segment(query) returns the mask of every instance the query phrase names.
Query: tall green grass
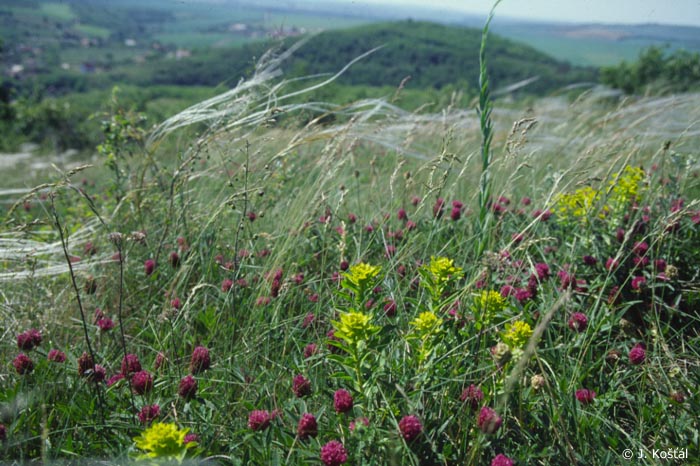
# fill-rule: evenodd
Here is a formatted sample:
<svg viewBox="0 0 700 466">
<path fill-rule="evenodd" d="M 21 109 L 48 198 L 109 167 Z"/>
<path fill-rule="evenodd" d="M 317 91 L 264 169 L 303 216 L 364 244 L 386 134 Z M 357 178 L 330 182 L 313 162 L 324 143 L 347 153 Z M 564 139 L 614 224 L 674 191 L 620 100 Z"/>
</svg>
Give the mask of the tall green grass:
<svg viewBox="0 0 700 466">
<path fill-rule="evenodd" d="M 699 257 L 697 153 L 700 95 L 615 101 L 596 89 L 575 99 L 549 98 L 522 105 L 490 104 L 484 87 L 477 116 L 472 109 L 448 108 L 437 114 L 409 113 L 380 98 L 340 106 L 327 102 L 290 103 L 293 91 L 276 73 L 282 56 L 266 55 L 252 79 L 146 130 L 133 113 L 116 111 L 110 133 L 121 145 L 110 152 L 120 175 L 90 183 L 90 167 L 59 173 L 4 212 L 0 243 L 0 313 L 3 328 L 0 352 L 6 370 L 0 380 L 0 419 L 7 435 L 0 447 L 1 461 L 128 461 L 141 453 L 133 440 L 148 428 L 137 418 L 143 406 L 160 405 L 159 419 L 198 434 L 197 444 L 186 453 L 197 464 L 320 464 L 322 447 L 333 440 L 342 442 L 350 464 L 490 464 L 500 453 L 520 464 L 621 464 L 625 448 L 648 455 L 637 463 L 654 465 L 653 449 L 684 448 L 698 457 L 698 262 Z M 85 351 L 105 370 L 107 380 L 120 372 L 125 353 L 135 354 L 154 380 L 151 389 L 138 394 L 136 375 L 107 386 L 94 365 L 79 377 L 79 360 Z M 328 336 L 353 312 L 365 316 L 370 324 L 356 339 L 339 341 Z M 626 167 L 642 166 L 637 194 L 612 201 Z M 583 216 L 562 211 L 564 195 L 582 197 L 586 186 L 598 194 Z M 359 262 L 381 267 L 362 292 L 348 285 Z M 19 350 L 16 337 L 33 327 L 43 334 L 39 347 Z M 194 370 L 190 356 L 199 345 L 209 349 L 212 365 L 204 371 Z M 318 436 L 297 435 L 302 414 L 313 414 L 318 422 Z M 353 396 L 353 408 L 337 414 L 333 394 L 343 387 Z M 197 395 L 189 399 L 178 394 L 181 380 L 191 373 L 198 382 Z M 454 270 L 438 281 L 430 266 L 440 257 L 452 259 Z M 497 429 L 478 420 L 482 407 L 492 408 L 503 422 Z M 35 363 L 32 371 L 20 375 L 13 363 L 21 350 Z M 300 374 L 310 382 L 310 394 L 295 395 L 294 378 Z M 265 429 L 249 419 L 254 411 L 267 411 L 273 419 Z M 416 416 L 422 427 L 416 435 L 406 435 L 406 416 Z M 576 391 L 584 388 L 597 392 L 590 404 L 577 400 Z M 46 360 L 52 347 L 67 353 L 64 364 Z M 100 330 L 96 309 L 115 322 L 111 330 Z M 483 399 L 461 399 L 471 384 L 483 391 Z M 646 344 L 645 361 L 629 358 L 633 346 Z M 517 339 L 507 334 L 517 323 L 531 328 Z M 506 285 L 533 293 L 531 297 L 510 296 Z M 577 313 L 586 314 L 586 328 L 568 323 Z M 618 269 L 604 267 L 608 258 L 618 260 Z M 595 265 L 584 264 L 584 255 L 598 259 Z M 489 302 L 487 290 L 504 297 Z M 646 256 L 651 264 L 635 265 Z"/>
</svg>

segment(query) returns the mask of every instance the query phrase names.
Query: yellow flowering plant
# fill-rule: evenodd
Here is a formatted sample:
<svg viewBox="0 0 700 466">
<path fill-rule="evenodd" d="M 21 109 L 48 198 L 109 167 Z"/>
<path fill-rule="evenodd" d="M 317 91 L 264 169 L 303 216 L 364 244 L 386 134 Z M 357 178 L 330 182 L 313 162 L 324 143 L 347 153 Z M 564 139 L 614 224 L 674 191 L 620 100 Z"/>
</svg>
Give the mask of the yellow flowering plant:
<svg viewBox="0 0 700 466">
<path fill-rule="evenodd" d="M 343 279 L 341 282 L 341 287 L 352 292 L 355 304 L 359 308 L 365 303 L 368 292 L 379 282 L 381 269 L 381 266 L 375 266 L 365 263 L 360 263 L 354 265 L 349 268 L 348 272 L 343 273 Z"/>
<path fill-rule="evenodd" d="M 507 303 L 506 299 L 497 291 L 493 290 L 483 290 L 473 298 L 473 309 L 475 320 L 475 325 L 477 330 L 481 330 L 483 326 L 488 325 L 495 316 L 501 313 L 505 310 Z"/>
<path fill-rule="evenodd" d="M 421 284 L 428 290 L 431 296 L 433 309 L 437 309 L 443 298 L 443 296 L 449 285 L 463 276 L 463 269 L 454 265 L 454 260 L 446 257 L 437 257 L 431 256 L 430 262 L 420 267 L 418 271 L 422 278 Z"/>
<path fill-rule="evenodd" d="M 441 332 L 442 319 L 437 316 L 434 312 L 427 311 L 421 313 L 418 317 L 411 321 L 410 324 L 419 338 L 424 340 Z"/>
<path fill-rule="evenodd" d="M 136 457 L 137 460 L 154 459 L 161 459 L 167 461 L 173 461 L 182 462 L 189 448 L 196 446 L 194 442 L 185 444 L 185 437 L 190 429 L 180 429 L 175 423 L 160 423 L 156 422 L 134 439 L 136 447 L 144 452 Z"/>
<path fill-rule="evenodd" d="M 625 166 L 623 170 L 613 174 L 607 188 L 598 190 L 588 186 L 578 189 L 572 193 L 561 193 L 555 197 L 555 209 L 558 216 L 562 221 L 579 222 L 587 224 L 595 213 L 598 218 L 605 219 L 612 213 L 619 213 L 625 210 L 630 203 L 637 201 L 646 188 L 645 183 L 646 174 L 643 169 L 637 167 Z"/>
<path fill-rule="evenodd" d="M 556 208 L 556 212 L 559 218 L 565 221 L 580 221 L 584 223 L 588 222 L 591 214 L 599 211 L 598 217 L 604 218 L 610 207 L 600 205 L 602 197 L 601 193 L 589 186 L 587 186 L 577 190 L 572 193 L 562 193 L 556 196 L 555 200 Z"/>
<path fill-rule="evenodd" d="M 360 341 L 366 341 L 373 335 L 378 332 L 381 328 L 371 323 L 372 317 L 367 314 L 351 310 L 340 315 L 339 321 L 333 321 L 332 323 L 335 329 L 334 335 L 344 341 L 349 345 L 353 346 L 357 345 Z"/>
<path fill-rule="evenodd" d="M 523 348 L 533 334 L 533 330 L 529 324 L 521 320 L 517 320 L 511 324 L 506 324 L 505 332 L 501 334 L 501 340 L 511 348 L 514 349 L 518 349 Z"/>
<path fill-rule="evenodd" d="M 362 392 L 364 387 L 363 365 L 368 366 L 366 359 L 372 353 L 367 350 L 367 342 L 382 329 L 379 326 L 372 324 L 372 317 L 367 314 L 350 309 L 348 312 L 341 313 L 338 321 L 331 322 L 334 328 L 334 337 L 338 338 L 341 342 L 328 342 L 334 346 L 341 348 L 346 354 L 330 355 L 329 359 L 334 360 L 346 368 L 349 374 L 354 378 L 355 390 Z"/>
</svg>

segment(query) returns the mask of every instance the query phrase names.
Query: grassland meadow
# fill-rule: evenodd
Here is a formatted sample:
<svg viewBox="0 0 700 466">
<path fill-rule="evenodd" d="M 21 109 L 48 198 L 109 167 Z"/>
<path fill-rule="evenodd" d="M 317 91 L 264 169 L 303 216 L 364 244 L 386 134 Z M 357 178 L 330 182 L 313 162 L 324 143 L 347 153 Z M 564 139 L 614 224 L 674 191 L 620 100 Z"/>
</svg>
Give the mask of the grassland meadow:
<svg viewBox="0 0 700 466">
<path fill-rule="evenodd" d="M 543 465 L 698 464 L 700 460 L 700 236 L 699 95 L 613 99 L 600 90 L 540 99 L 525 105 L 490 100 L 482 46 L 482 92 L 475 111 L 449 107 L 439 114 L 408 113 L 380 98 L 340 107 L 327 103 L 292 103 L 275 71 L 283 56 L 265 55 L 250 80 L 147 129 L 137 115 L 117 107 L 105 122 L 99 163 L 59 173 L 3 210 L 0 237 L 0 355 L 0 464 L 42 464 L 403 465 Z"/>
</svg>

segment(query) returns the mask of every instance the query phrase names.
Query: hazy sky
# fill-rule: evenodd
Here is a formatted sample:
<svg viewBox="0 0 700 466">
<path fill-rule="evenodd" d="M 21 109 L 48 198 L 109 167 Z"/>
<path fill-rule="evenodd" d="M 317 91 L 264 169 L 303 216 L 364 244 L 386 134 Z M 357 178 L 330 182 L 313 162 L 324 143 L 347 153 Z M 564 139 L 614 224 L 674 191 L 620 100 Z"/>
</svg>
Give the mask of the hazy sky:
<svg viewBox="0 0 700 466">
<path fill-rule="evenodd" d="M 700 26 L 700 0 L 503 0 L 496 11 L 498 15 L 522 18 L 577 22 L 638 23 L 648 23 L 683 24 Z M 493 2 L 489 0 L 336 0 L 345 3 L 353 3 L 359 6 L 379 4 L 407 6 L 411 5 L 456 10 L 461 12 L 481 14 L 489 11 Z"/>
</svg>

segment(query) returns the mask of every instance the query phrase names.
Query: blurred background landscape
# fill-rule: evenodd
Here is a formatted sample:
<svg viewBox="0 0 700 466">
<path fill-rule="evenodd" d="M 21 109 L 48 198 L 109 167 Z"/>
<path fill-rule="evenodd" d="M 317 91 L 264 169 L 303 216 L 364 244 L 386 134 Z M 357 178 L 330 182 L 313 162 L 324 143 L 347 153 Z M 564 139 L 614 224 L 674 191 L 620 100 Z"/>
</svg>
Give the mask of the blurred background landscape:
<svg viewBox="0 0 700 466">
<path fill-rule="evenodd" d="M 327 73 L 326 78 L 360 55 L 376 47 L 383 47 L 355 64 L 330 85 L 302 98 L 347 103 L 359 98 L 390 96 L 401 85 L 404 98 L 397 104 L 410 111 L 437 111 L 450 103 L 458 90 L 458 105 L 467 106 L 478 90 L 478 47 L 485 14 L 435 7 L 395 4 L 345 2 L 210 0 L 188 1 L 78 0 L 54 1 L 35 0 L 5 0 L 0 6 L 2 81 L 0 96 L 0 151 L 18 152 L 22 143 L 37 144 L 49 152 L 92 150 L 100 142 L 99 113 L 109 108 L 113 88 L 118 85 L 121 105 L 143 113 L 152 125 L 191 104 L 224 91 L 253 73 L 256 61 L 269 49 L 283 50 L 305 38 L 309 40 L 281 65 L 286 78 Z M 556 22 L 508 16 L 508 1 L 491 29 L 494 35 L 489 45 L 491 81 L 497 95 L 517 100 L 592 87 L 601 83 L 631 94 L 682 92 L 696 87 L 700 76 L 700 28 L 689 25 Z"/>
</svg>

